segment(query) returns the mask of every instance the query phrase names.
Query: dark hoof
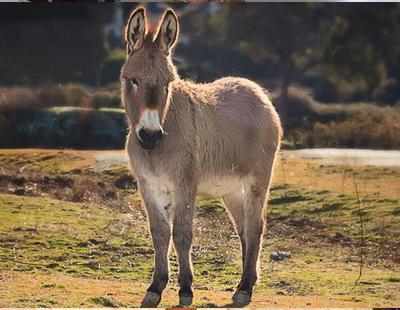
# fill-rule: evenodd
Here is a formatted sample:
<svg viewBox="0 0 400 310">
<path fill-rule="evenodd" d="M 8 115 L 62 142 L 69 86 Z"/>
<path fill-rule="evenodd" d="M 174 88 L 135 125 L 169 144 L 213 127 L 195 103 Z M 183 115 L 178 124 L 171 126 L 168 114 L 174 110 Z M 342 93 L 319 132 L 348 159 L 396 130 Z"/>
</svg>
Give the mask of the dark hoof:
<svg viewBox="0 0 400 310">
<path fill-rule="evenodd" d="M 234 293 L 234 294 L 232 298 L 233 302 L 239 306 L 243 306 L 249 304 L 251 300 L 251 294 L 246 291 L 238 290 Z"/>
<path fill-rule="evenodd" d="M 179 296 L 179 305 L 182 306 L 190 306 L 193 302 L 193 296 Z"/>
<path fill-rule="evenodd" d="M 155 292 L 147 291 L 147 292 L 141 303 L 141 308 L 150 308 L 157 307 L 161 300 L 161 296 Z"/>
</svg>

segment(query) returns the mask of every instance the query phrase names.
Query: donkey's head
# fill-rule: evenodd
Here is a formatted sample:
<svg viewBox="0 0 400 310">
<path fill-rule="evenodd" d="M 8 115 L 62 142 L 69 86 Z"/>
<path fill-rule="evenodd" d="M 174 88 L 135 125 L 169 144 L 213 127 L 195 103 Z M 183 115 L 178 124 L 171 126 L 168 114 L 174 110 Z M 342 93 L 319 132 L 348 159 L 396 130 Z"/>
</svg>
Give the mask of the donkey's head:
<svg viewBox="0 0 400 310">
<path fill-rule="evenodd" d="M 171 50 L 178 36 L 178 21 L 174 12 L 170 9 L 165 12 L 158 27 L 157 31 L 148 31 L 145 12 L 144 8 L 138 8 L 131 14 L 126 27 L 125 36 L 127 47 L 127 58 L 121 72 L 122 96 L 128 118 L 131 128 L 135 130 L 137 138 L 141 146 L 146 149 L 153 149 L 164 134 L 163 125 L 168 108 L 170 98 L 169 91 L 169 83 L 173 81 L 177 75 L 176 70 L 172 63 L 170 55 Z"/>
</svg>

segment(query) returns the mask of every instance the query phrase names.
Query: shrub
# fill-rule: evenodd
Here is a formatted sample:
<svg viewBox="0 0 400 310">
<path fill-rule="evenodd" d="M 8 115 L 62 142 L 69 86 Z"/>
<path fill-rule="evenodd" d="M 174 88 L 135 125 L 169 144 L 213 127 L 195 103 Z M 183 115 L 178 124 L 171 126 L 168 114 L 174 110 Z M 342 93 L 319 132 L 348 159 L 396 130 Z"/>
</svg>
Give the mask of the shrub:
<svg viewBox="0 0 400 310">
<path fill-rule="evenodd" d="M 36 96 L 36 106 L 33 108 L 38 109 L 45 108 L 53 106 L 64 106 L 68 104 L 68 97 L 65 88 L 59 85 L 54 85 L 50 84 L 38 88 L 35 90 Z"/>
<path fill-rule="evenodd" d="M 33 108 L 38 105 L 37 95 L 35 91 L 29 88 L 15 87 L 9 88 L 1 88 L 0 91 L 1 96 L 0 97 L 0 113 L 4 115 L 15 111 L 19 111 Z"/>
<path fill-rule="evenodd" d="M 63 88 L 68 106 L 81 107 L 89 107 L 90 105 L 92 95 L 91 92 L 88 87 L 84 86 L 85 85 L 72 83 L 64 86 Z M 57 105 L 52 105 L 55 106 Z"/>
<path fill-rule="evenodd" d="M 116 108 L 120 108 L 121 106 L 121 99 L 119 93 L 117 93 L 109 91 L 101 91 L 93 94 L 91 100 L 91 107 L 97 109 L 105 107 Z"/>
<path fill-rule="evenodd" d="M 119 86 L 115 85 L 111 85 L 106 88 L 99 90 L 94 90 L 84 85 L 71 83 L 64 85 L 56 85 L 52 84 L 46 85 L 36 88 L 20 87 L 0 88 L 0 115 L 6 116 L 15 113 L 58 106 L 84 107 L 95 108 L 110 107 L 112 108 L 121 107 L 119 90 Z"/>
<path fill-rule="evenodd" d="M 313 125 L 311 130 L 295 131 L 292 132 L 292 139 L 299 143 L 304 147 L 342 147 L 365 148 L 373 148 L 396 149 L 400 148 L 400 113 L 386 113 L 381 115 L 365 114 L 340 121 L 332 121 L 325 124 L 318 122 Z"/>
</svg>

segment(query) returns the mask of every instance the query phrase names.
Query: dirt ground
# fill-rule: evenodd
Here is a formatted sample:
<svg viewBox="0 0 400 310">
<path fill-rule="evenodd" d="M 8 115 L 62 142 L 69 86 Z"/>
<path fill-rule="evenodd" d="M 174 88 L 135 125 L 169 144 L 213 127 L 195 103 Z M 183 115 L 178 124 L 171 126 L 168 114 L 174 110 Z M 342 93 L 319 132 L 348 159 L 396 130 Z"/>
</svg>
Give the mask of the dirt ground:
<svg viewBox="0 0 400 310">
<path fill-rule="evenodd" d="M 91 151 L 15 149 L 0 151 L 0 307 L 138 307 L 151 278 L 153 252 L 145 214 L 141 207 L 135 181 L 131 178 L 124 162 L 123 151 Z M 398 220 L 400 213 L 400 168 L 353 165 L 328 165 L 315 158 L 287 157 L 284 150 L 277 164 L 266 217 L 268 222 L 264 238 L 260 266 L 260 276 L 250 307 L 395 307 L 400 305 L 400 225 Z M 203 200 L 198 203 L 193 251 L 195 307 L 218 307 L 229 306 L 231 295 L 240 278 L 240 246 L 228 216 L 219 200 Z M 177 261 L 173 250 L 171 256 L 171 279 L 160 306 L 167 307 L 177 305 Z M 290 252 L 290 258 L 276 261 L 271 254 L 278 251 Z M 363 262 L 359 279 L 361 256 Z M 365 226 L 361 231 L 360 220 Z"/>
<path fill-rule="evenodd" d="M 9 291 L 16 290 L 20 292 L 20 296 L 29 296 L 29 299 L 36 301 L 40 307 L 40 301 L 45 301 L 50 289 L 56 286 L 51 283 L 57 283 L 56 287 L 57 293 L 52 295 L 59 303 L 73 303 L 80 305 L 82 300 L 87 300 L 87 292 L 100 296 L 106 296 L 111 306 L 130 305 L 139 305 L 146 291 L 147 286 L 143 283 L 134 283 L 134 289 L 131 282 L 127 280 L 76 279 L 77 277 L 40 275 L 34 278 L 24 275 L 12 275 L 3 274 L 5 280 L 3 284 Z M 252 304 L 258 307 L 322 307 L 326 308 L 333 307 L 358 307 L 365 307 L 366 304 L 329 299 L 319 296 L 291 296 L 255 294 Z M 216 292 L 205 290 L 196 290 L 196 298 L 203 301 L 205 307 L 229 307 L 231 295 L 231 292 Z M 161 306 L 176 305 L 178 290 L 174 288 L 168 288 L 165 292 Z M 5 307 L 10 305 L 4 300 L 0 302 L 0 307 Z M 92 306 L 99 306 L 94 298 Z M 218 301 L 218 303 L 213 303 L 213 301 Z"/>
</svg>

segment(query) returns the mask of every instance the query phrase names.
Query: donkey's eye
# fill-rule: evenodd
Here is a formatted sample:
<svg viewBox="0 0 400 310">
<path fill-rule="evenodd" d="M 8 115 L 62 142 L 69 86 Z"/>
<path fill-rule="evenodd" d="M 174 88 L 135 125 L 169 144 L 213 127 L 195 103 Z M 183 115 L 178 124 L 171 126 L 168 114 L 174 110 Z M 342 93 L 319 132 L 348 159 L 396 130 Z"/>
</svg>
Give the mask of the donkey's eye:
<svg viewBox="0 0 400 310">
<path fill-rule="evenodd" d="M 129 78 L 129 83 L 131 88 L 134 89 L 136 89 L 138 86 L 138 81 L 134 78 L 130 79 Z"/>
<path fill-rule="evenodd" d="M 128 90 L 129 92 L 133 90 L 134 91 L 136 91 L 138 87 L 138 81 L 134 78 L 131 79 L 127 78 L 125 79 L 126 83 L 127 92 Z"/>
</svg>

